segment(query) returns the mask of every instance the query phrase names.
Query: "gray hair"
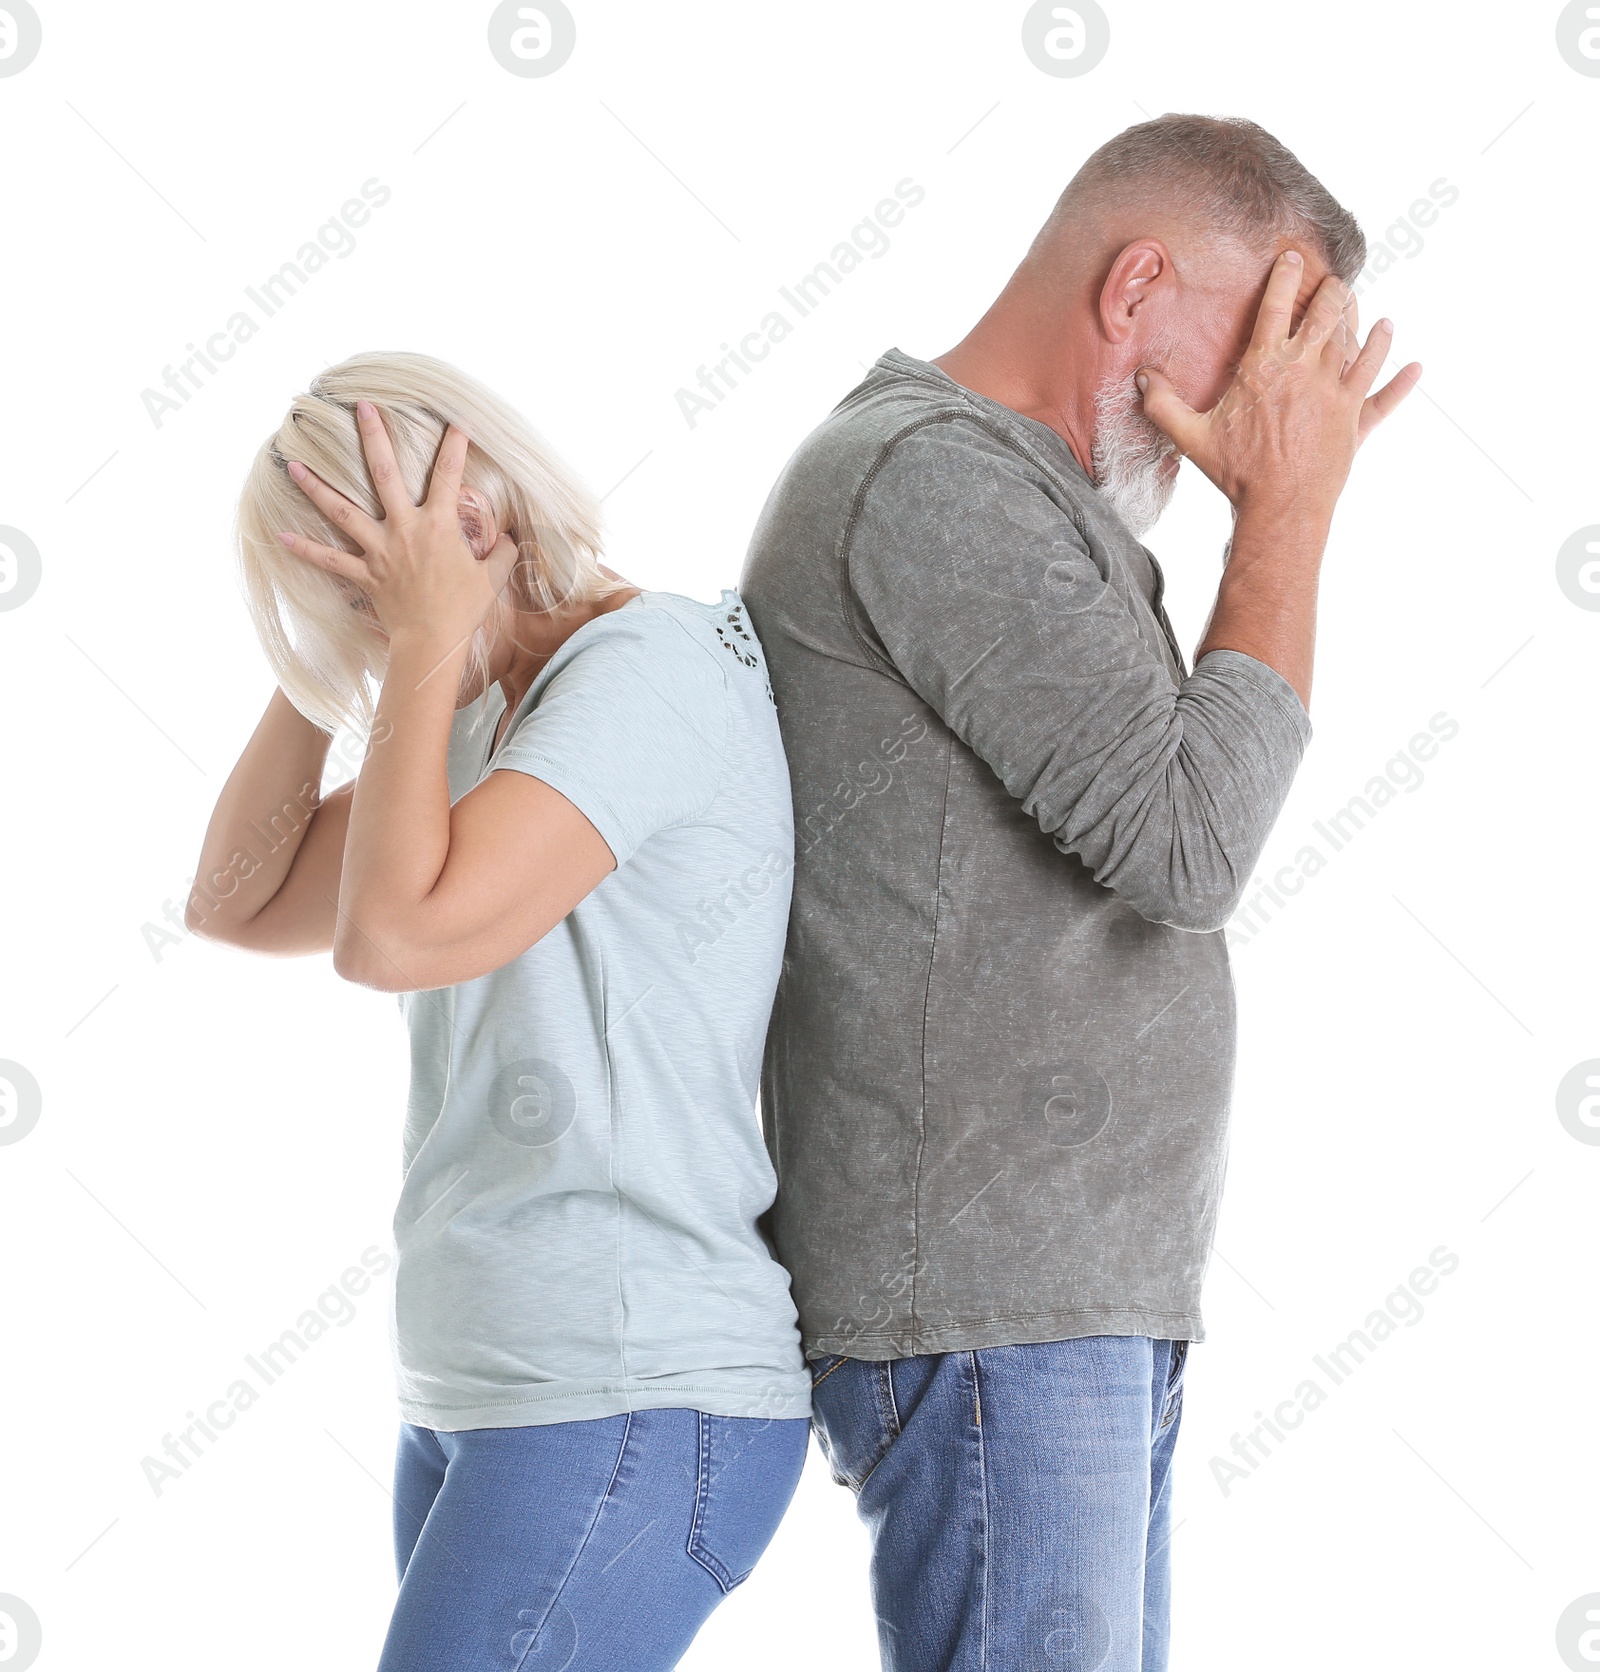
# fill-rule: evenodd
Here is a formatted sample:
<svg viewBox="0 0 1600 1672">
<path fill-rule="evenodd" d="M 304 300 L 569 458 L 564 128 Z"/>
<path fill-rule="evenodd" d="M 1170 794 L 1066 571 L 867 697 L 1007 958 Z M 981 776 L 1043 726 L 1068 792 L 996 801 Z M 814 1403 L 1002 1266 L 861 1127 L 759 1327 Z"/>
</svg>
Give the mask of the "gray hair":
<svg viewBox="0 0 1600 1672">
<path fill-rule="evenodd" d="M 1225 236 L 1262 251 L 1284 236 L 1309 241 L 1319 249 L 1331 273 L 1351 284 L 1366 262 L 1366 240 L 1356 220 L 1278 139 L 1254 122 L 1241 118 L 1169 113 L 1126 129 L 1093 152 L 1060 197 L 1044 231 L 1051 234 L 1090 210 L 1130 197 L 1159 197 Z"/>
</svg>

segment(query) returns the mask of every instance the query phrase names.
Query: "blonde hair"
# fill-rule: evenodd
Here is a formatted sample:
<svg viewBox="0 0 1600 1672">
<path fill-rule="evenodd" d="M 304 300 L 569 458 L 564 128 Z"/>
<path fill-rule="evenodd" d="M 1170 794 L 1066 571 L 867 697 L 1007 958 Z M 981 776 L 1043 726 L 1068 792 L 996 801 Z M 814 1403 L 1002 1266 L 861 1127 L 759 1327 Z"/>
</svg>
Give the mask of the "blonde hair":
<svg viewBox="0 0 1600 1672">
<path fill-rule="evenodd" d="M 354 552 L 356 543 L 325 518 L 287 474 L 287 463 L 297 460 L 375 519 L 383 515 L 361 446 L 354 413 L 358 398 L 372 402 L 386 425 L 404 485 L 414 503 L 421 503 L 446 426 L 454 423 L 471 437 L 462 480 L 462 532 L 482 557 L 503 529 L 519 548 L 510 584 L 475 637 L 466 672 L 487 683 L 487 646 L 513 609 L 548 611 L 597 599 L 624 585 L 602 573 L 598 502 L 515 410 L 466 374 L 440 360 L 413 353 L 369 353 L 352 357 L 320 374 L 292 403 L 283 424 L 258 452 L 239 499 L 236 536 L 247 600 L 262 647 L 286 695 L 302 713 L 331 734 L 346 725 L 368 732 L 388 655 L 363 596 L 351 584 L 292 555 L 276 537 L 284 530 Z"/>
</svg>

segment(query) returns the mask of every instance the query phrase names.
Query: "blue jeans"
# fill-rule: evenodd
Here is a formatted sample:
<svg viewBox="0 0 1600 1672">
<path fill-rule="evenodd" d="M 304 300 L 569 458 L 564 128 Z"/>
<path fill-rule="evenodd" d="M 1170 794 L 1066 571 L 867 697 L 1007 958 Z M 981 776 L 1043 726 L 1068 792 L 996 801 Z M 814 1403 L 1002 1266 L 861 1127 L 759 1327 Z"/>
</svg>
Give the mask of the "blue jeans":
<svg viewBox="0 0 1600 1672">
<path fill-rule="evenodd" d="M 400 1589 L 380 1665 L 385 1672 L 669 1672 L 723 1596 L 747 1576 L 774 1533 L 799 1481 L 809 1429 L 804 1419 L 724 1418 L 686 1409 L 660 1409 L 595 1420 L 449 1433 L 404 1425 L 396 1464 L 395 1535 Z"/>
<path fill-rule="evenodd" d="M 872 1587 L 886 1672 L 1166 1672 L 1169 1625 L 1170 1464 L 1179 1423 L 1186 1343 L 1135 1337 L 1091 1337 L 1045 1344 L 1001 1347 L 873 1362 L 832 1356 L 813 1363 L 813 1423 L 838 1481 L 852 1488 L 872 1537 Z"/>
</svg>

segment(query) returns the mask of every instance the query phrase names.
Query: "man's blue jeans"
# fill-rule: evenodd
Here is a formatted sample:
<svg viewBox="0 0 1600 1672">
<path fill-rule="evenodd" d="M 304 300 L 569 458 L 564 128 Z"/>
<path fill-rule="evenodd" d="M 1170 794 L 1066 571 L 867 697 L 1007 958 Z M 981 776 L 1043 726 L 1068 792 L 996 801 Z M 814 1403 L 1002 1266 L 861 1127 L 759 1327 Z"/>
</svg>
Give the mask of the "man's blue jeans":
<svg viewBox="0 0 1600 1672">
<path fill-rule="evenodd" d="M 685 1409 L 660 1409 L 607 1418 L 512 1428 L 446 1432 L 403 1426 L 396 1466 L 394 1530 L 401 1585 L 379 1672 L 669 1672 L 724 1594 L 744 1580 L 764 1550 L 795 1490 L 806 1453 L 808 1428 L 804 1419 L 725 1418 Z"/>
<path fill-rule="evenodd" d="M 1179 1423 L 1186 1342 L 1105 1336 L 872 1362 L 832 1356 L 813 1363 L 814 1426 L 838 1480 L 852 1488 L 872 1536 L 872 1587 L 885 1672 L 1166 1672 L 1169 1617 L 1170 1464 Z"/>
</svg>

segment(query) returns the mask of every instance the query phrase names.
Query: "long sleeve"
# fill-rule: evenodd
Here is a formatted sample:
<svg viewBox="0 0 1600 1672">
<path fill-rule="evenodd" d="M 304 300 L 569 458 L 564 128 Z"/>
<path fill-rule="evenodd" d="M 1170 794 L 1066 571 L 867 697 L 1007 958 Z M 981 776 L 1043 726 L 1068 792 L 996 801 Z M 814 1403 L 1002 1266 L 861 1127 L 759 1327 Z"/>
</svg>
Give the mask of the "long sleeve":
<svg viewBox="0 0 1600 1672">
<path fill-rule="evenodd" d="M 1143 917 L 1197 933 L 1217 930 L 1234 910 L 1291 784 L 1311 730 L 1296 693 L 1277 672 L 1241 652 L 1213 651 L 1186 677 L 1172 662 L 1154 614 L 1111 569 L 1116 560 L 1088 537 L 1082 517 L 1047 474 L 977 423 L 947 420 L 919 425 L 888 444 L 858 501 L 846 538 L 849 583 L 868 628 L 861 636 L 992 770 L 1040 827 Z"/>
</svg>

